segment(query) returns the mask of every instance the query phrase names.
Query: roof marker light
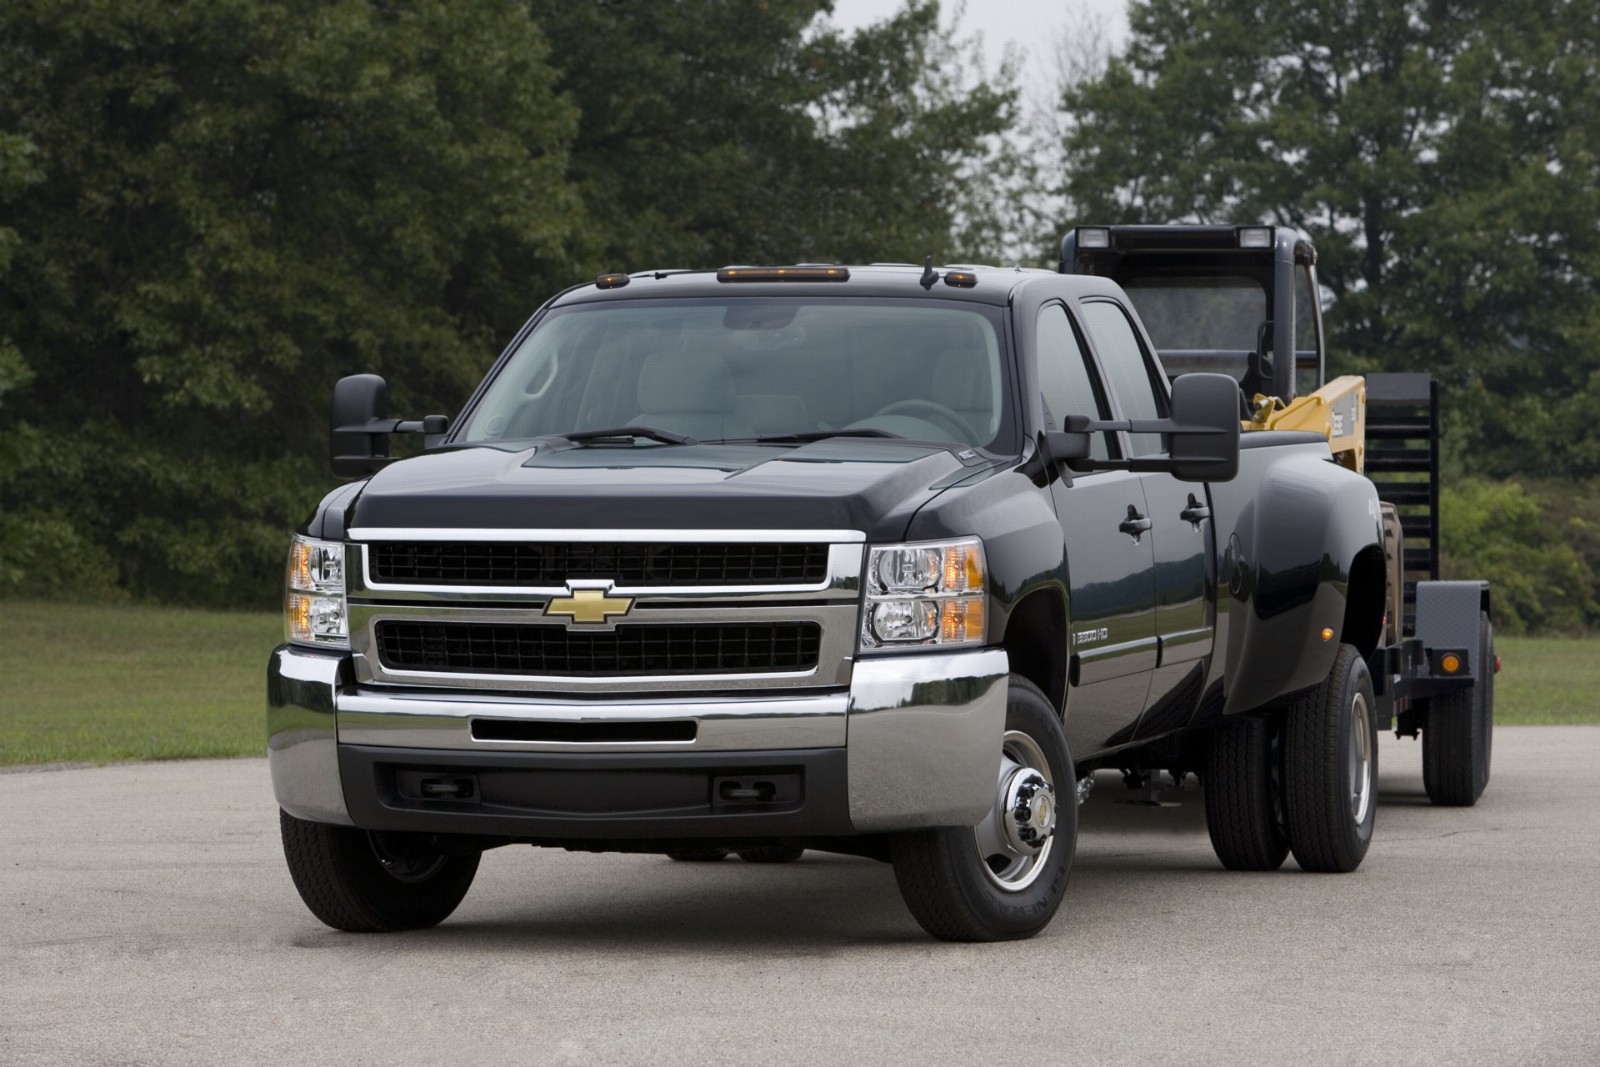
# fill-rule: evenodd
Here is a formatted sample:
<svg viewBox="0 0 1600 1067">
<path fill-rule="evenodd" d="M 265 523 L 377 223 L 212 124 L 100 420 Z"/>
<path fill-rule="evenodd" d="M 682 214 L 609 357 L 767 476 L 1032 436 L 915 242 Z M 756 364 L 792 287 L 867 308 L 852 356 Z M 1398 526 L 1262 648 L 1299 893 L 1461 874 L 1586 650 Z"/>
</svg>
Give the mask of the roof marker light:
<svg viewBox="0 0 1600 1067">
<path fill-rule="evenodd" d="M 623 287 L 630 283 L 631 277 L 625 273 L 606 273 L 598 276 L 595 283 L 597 288 L 604 289 L 611 289 Z"/>
<path fill-rule="evenodd" d="M 944 275 L 944 281 L 947 286 L 966 288 L 974 287 L 977 283 L 977 276 L 973 271 L 949 270 Z"/>
<path fill-rule="evenodd" d="M 849 279 L 849 270 L 841 267 L 728 267 L 717 271 L 717 281 L 722 282 L 761 282 L 818 281 L 843 282 Z"/>
<path fill-rule="evenodd" d="M 1274 245 L 1274 227 L 1241 227 L 1238 231 L 1238 244 L 1241 249 L 1271 249 Z"/>
<path fill-rule="evenodd" d="M 1079 249 L 1108 249 L 1110 245 L 1110 230 L 1106 228 L 1097 228 L 1081 227 L 1078 231 L 1078 239 L 1077 244 Z"/>
</svg>

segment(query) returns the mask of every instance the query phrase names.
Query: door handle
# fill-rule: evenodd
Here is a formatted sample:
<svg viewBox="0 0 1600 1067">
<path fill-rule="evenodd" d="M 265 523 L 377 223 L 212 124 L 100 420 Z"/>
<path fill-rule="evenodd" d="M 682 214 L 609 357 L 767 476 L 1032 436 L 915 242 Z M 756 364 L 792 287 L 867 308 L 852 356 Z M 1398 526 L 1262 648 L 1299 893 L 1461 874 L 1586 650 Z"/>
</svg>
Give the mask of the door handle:
<svg viewBox="0 0 1600 1067">
<path fill-rule="evenodd" d="M 1211 510 L 1208 506 L 1201 504 L 1194 494 L 1189 494 L 1188 504 L 1180 513 L 1180 519 L 1190 523 L 1198 529 L 1200 523 L 1211 515 Z"/>
<path fill-rule="evenodd" d="M 1149 518 L 1139 513 L 1134 505 L 1129 505 L 1126 518 L 1119 525 L 1120 531 L 1133 537 L 1136 544 L 1140 542 L 1142 534 L 1149 531 L 1153 524 Z"/>
</svg>

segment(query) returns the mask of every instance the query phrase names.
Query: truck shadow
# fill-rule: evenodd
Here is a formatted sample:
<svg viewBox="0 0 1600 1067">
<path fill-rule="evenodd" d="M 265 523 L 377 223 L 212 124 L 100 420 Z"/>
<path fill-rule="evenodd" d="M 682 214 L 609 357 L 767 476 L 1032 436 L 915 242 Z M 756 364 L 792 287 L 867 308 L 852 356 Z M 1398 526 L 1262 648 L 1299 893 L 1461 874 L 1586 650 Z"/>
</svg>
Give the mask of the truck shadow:
<svg viewBox="0 0 1600 1067">
<path fill-rule="evenodd" d="M 799 863 L 757 866 L 733 859 L 711 864 L 683 864 L 656 857 L 566 856 L 534 850 L 511 850 L 486 860 L 486 874 L 457 914 L 435 929 L 376 939 L 313 929 L 291 939 L 294 947 L 363 955 L 396 941 L 481 955 L 575 955 L 578 966 L 607 967 L 617 958 L 671 957 L 687 950 L 705 956 L 748 955 L 772 959 L 835 956 L 868 946 L 952 950 L 924 934 L 902 904 L 892 869 L 886 863 L 809 851 Z M 1191 781 L 1171 807 L 1127 802 L 1138 795 L 1116 784 L 1097 790 L 1079 812 L 1079 842 L 1072 880 L 1061 916 L 1039 937 L 1072 936 L 1073 915 L 1095 915 L 1102 909 L 1154 907 L 1178 890 L 1210 892 L 1224 882 L 1234 891 L 1299 893 L 1301 878 L 1291 858 L 1280 872 L 1249 874 L 1226 871 L 1214 856 L 1206 828 L 1202 793 Z M 1379 802 L 1385 807 L 1427 805 L 1420 782 L 1386 781 Z M 1004 951 L 1004 944 L 966 946 L 965 951 Z"/>
</svg>

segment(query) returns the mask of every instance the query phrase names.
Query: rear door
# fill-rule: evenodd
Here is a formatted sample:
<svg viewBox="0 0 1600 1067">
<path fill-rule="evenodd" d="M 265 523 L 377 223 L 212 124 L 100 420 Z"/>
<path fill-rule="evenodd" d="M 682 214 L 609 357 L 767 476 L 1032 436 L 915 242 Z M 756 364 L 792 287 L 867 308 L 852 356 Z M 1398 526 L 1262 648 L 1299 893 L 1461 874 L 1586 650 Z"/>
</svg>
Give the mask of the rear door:
<svg viewBox="0 0 1600 1067">
<path fill-rule="evenodd" d="M 1148 691 L 1144 716 L 1135 735 L 1142 739 L 1184 727 L 1198 704 L 1205 660 L 1214 645 L 1214 611 L 1207 595 L 1215 554 L 1207 485 L 1180 481 L 1166 472 L 1138 474 L 1147 505 L 1154 556 L 1154 627 L 1159 647 L 1158 662 Z M 1081 313 L 1125 419 L 1162 418 L 1168 413 L 1166 389 L 1159 368 L 1125 307 L 1110 298 L 1084 302 Z M 1163 455 L 1167 447 L 1160 434 L 1130 434 L 1129 447 L 1133 458 Z"/>
<path fill-rule="evenodd" d="M 1142 527 L 1147 511 L 1141 477 L 1123 470 L 1065 474 L 1052 484 L 1053 501 L 1062 527 L 1069 577 L 1069 687 L 1066 722 L 1068 739 L 1078 759 L 1130 741 L 1148 697 L 1150 673 L 1157 665 L 1152 539 Z M 1038 376 L 1046 417 L 1058 429 L 1069 414 L 1110 418 L 1108 395 L 1064 302 L 1050 302 L 1038 311 L 1036 342 Z M 1092 446 L 1096 457 L 1116 458 L 1124 446 L 1119 435 L 1097 434 Z"/>
</svg>

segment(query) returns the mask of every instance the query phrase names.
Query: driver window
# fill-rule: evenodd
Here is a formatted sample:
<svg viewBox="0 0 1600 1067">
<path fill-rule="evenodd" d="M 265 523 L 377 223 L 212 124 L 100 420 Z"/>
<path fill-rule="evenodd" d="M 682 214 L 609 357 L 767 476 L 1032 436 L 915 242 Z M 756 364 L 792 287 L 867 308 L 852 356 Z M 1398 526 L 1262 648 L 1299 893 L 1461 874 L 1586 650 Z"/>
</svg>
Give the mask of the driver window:
<svg viewBox="0 0 1600 1067">
<path fill-rule="evenodd" d="M 1046 416 L 1052 429 L 1061 429 L 1063 419 L 1070 415 L 1090 415 L 1102 420 L 1110 416 L 1101 390 L 1097 388 L 1085 354 L 1063 306 L 1055 303 L 1041 310 L 1037 325 L 1037 357 L 1039 378 Z M 1109 433 L 1094 434 L 1091 443 L 1091 456 L 1102 460 L 1110 458 Z"/>
</svg>

